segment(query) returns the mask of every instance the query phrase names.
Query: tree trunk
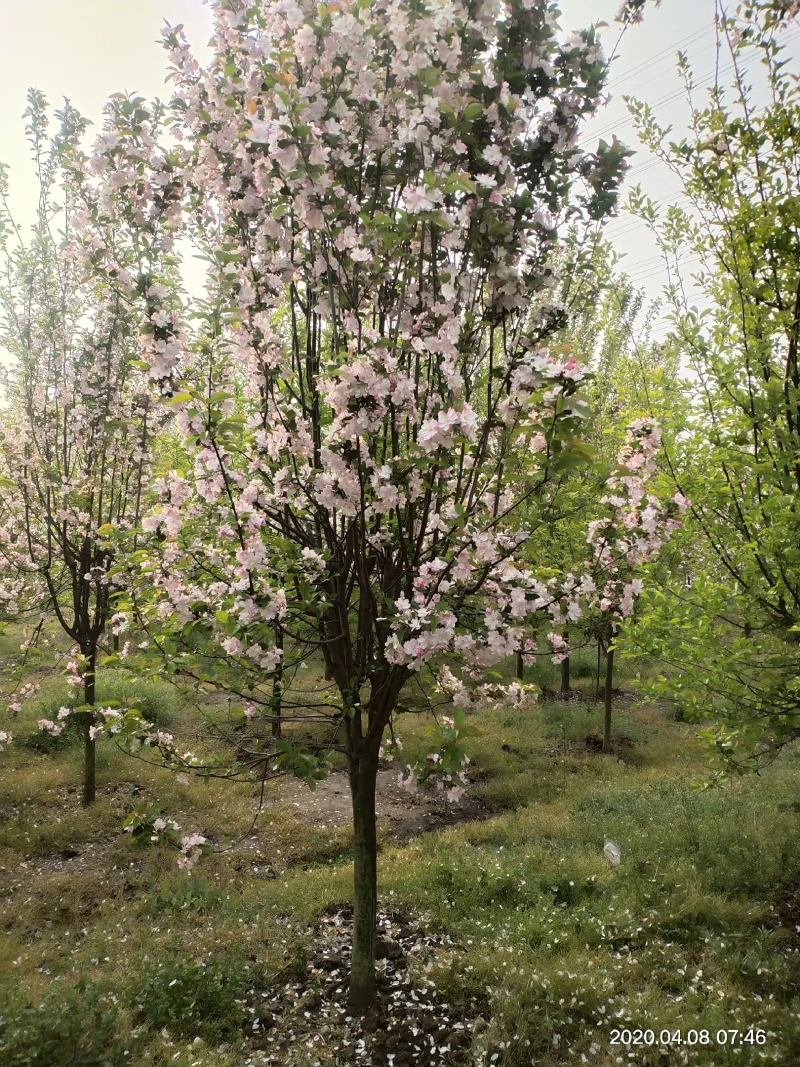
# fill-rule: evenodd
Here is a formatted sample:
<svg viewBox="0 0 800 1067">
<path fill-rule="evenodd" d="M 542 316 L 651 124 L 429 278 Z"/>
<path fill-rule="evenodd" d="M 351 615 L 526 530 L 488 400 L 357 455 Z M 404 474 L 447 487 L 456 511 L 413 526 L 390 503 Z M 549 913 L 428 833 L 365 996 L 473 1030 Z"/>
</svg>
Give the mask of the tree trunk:
<svg viewBox="0 0 800 1067">
<path fill-rule="evenodd" d="M 611 747 L 612 703 L 614 650 L 610 645 L 614 635 L 612 629 L 609 635 L 609 647 L 607 651 L 604 702 L 604 722 L 603 753 L 610 753 Z"/>
<path fill-rule="evenodd" d="M 375 969 L 377 902 L 376 782 L 378 764 L 377 747 L 374 751 L 362 751 L 358 757 L 351 756 L 349 760 L 349 776 L 353 813 L 354 845 L 354 916 L 351 972 L 349 998 L 351 1007 L 357 1010 L 365 1009 L 373 1002 L 375 994 Z"/>
<path fill-rule="evenodd" d="M 272 736 L 279 739 L 282 734 L 281 726 L 282 706 L 282 690 L 283 662 L 282 658 L 278 663 L 273 678 L 273 686 L 271 702 L 272 728 Z M 282 650 L 284 646 L 282 626 L 277 625 L 275 631 L 275 647 Z"/>
<path fill-rule="evenodd" d="M 84 776 L 82 802 L 85 807 L 94 802 L 96 793 L 96 778 L 95 741 L 91 732 L 96 720 L 94 709 L 83 713 L 84 747 Z M 87 654 L 88 663 L 84 678 L 84 703 L 94 708 L 95 698 L 96 647 Z"/>
<path fill-rule="evenodd" d="M 522 652 L 517 652 L 516 657 L 516 677 L 520 682 L 524 682 L 524 661 Z"/>
<path fill-rule="evenodd" d="M 600 691 L 601 658 L 602 654 L 602 642 L 598 636 L 597 647 L 596 681 L 595 690 L 595 699 L 599 699 Z"/>
<path fill-rule="evenodd" d="M 568 657 L 561 661 L 561 693 L 567 695 L 571 692 L 570 685 L 570 659 Z"/>
</svg>

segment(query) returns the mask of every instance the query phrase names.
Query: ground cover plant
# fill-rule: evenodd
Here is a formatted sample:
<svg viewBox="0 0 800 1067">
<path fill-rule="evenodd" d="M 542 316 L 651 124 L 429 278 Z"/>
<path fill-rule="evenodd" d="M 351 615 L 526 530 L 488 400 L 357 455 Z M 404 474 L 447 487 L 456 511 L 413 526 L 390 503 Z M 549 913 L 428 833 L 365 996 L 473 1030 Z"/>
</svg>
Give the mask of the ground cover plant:
<svg viewBox="0 0 800 1067">
<path fill-rule="evenodd" d="M 663 706 L 638 706 L 625 680 L 614 756 L 601 755 L 602 703 L 593 700 L 593 678 L 583 702 L 550 700 L 535 710 L 499 708 L 470 720 L 470 788 L 485 805 L 480 817 L 398 839 L 379 819 L 380 914 L 378 984 L 387 970 L 409 1004 L 430 984 L 426 1019 L 448 1018 L 445 1037 L 464 1032 L 435 1063 L 557 1064 L 570 1061 L 613 1062 L 627 1051 L 609 1044 L 612 1029 L 763 1029 L 764 1046 L 670 1046 L 670 1063 L 791 1063 L 800 1042 L 796 759 L 786 757 L 758 779 L 738 781 L 724 790 L 691 790 L 705 766 L 692 731 Z M 14 1063 L 37 1063 L 35 1047 L 53 1033 L 78 1063 L 96 1053 L 82 1048 L 96 1011 L 104 1017 L 104 1055 L 137 1064 L 355 1063 L 416 1062 L 423 1046 L 394 1013 L 394 1031 L 352 1014 L 347 1004 L 349 860 L 353 832 L 346 818 L 333 826 L 325 809 L 294 808 L 295 795 L 270 782 L 264 816 L 236 847 L 206 858 L 190 879 L 175 868 L 175 852 L 160 846 L 136 851 L 119 826 L 126 807 L 164 801 L 181 826 L 214 837 L 251 829 L 253 787 L 222 782 L 176 782 L 167 772 L 134 763 L 105 740 L 98 744 L 98 800 L 87 815 L 74 789 L 70 749 L 47 753 L 20 748 L 5 762 L 2 849 L 5 996 L 1 1047 Z M 426 751 L 425 722 L 412 713 L 400 718 L 398 732 L 409 755 Z M 623 859 L 615 868 L 602 854 L 606 839 L 619 844 Z M 414 980 L 409 988 L 391 968 L 398 951 Z M 637 1048 L 637 1063 L 661 1064 L 658 1048 Z M 49 990 L 44 1009 L 33 1016 L 30 1009 Z"/>
</svg>

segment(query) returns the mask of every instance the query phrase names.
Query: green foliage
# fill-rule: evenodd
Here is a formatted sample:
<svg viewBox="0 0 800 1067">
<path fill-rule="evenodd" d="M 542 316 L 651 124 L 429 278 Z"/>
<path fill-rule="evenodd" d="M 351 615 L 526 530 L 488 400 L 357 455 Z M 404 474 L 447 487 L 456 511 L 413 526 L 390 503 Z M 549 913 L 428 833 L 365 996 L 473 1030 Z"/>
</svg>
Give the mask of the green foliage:
<svg viewBox="0 0 800 1067">
<path fill-rule="evenodd" d="M 118 1010 L 110 997 L 101 994 L 96 984 L 81 978 L 76 985 L 66 990 L 59 984 L 53 984 L 38 1004 L 18 991 L 0 990 L 0 1062 L 6 1067 L 118 1067 L 129 1062 L 130 1038 L 123 1044 L 117 1034 Z"/>
<path fill-rule="evenodd" d="M 448 716 L 438 718 L 433 726 L 426 731 L 431 740 L 430 750 L 424 759 L 409 767 L 414 777 L 425 785 L 430 785 L 435 781 L 439 789 L 443 786 L 454 787 L 461 779 L 468 760 L 465 739 L 473 732 L 467 724 L 465 712 L 460 708 L 454 708 L 452 718 Z"/>
<path fill-rule="evenodd" d="M 119 669 L 99 671 L 97 685 L 97 703 L 101 705 L 105 703 L 117 703 L 122 706 L 135 705 L 140 711 L 143 718 L 160 728 L 169 727 L 175 718 L 178 707 L 178 691 L 171 685 L 156 678 L 144 678 L 140 676 L 131 676 Z"/>
<path fill-rule="evenodd" d="M 131 989 L 130 996 L 144 1022 L 154 1029 L 166 1028 L 176 1036 L 187 1037 L 200 1036 L 207 1040 L 232 1036 L 241 1029 L 243 1014 L 237 999 L 242 997 L 252 979 L 242 957 L 230 949 L 204 964 L 173 951 L 146 965 L 141 977 Z"/>
<path fill-rule="evenodd" d="M 649 691 L 677 702 L 684 720 L 714 719 L 706 737 L 721 767 L 740 771 L 757 765 L 800 734 L 800 514 L 797 503 L 800 492 L 800 203 L 795 166 L 800 150 L 800 91 L 775 31 L 780 5 L 754 3 L 721 20 L 721 35 L 728 48 L 734 73 L 733 92 L 717 84 L 706 108 L 693 107 L 690 136 L 674 144 L 646 103 L 629 103 L 644 141 L 681 178 L 690 208 L 670 207 L 664 215 L 637 188 L 631 196 L 631 209 L 652 228 L 672 272 L 668 292 L 674 325 L 670 345 L 691 368 L 692 379 L 686 382 L 682 432 L 673 434 L 666 469 L 676 488 L 692 500 L 692 520 L 672 544 L 672 571 L 663 571 L 661 588 L 650 587 L 637 625 L 620 642 L 627 655 L 644 651 L 661 658 L 666 667 Z M 688 254 L 700 259 L 703 309 L 690 304 L 680 267 Z M 770 91 L 761 105 L 744 79 L 744 64 L 759 59 Z M 691 99 L 696 87 L 686 58 L 679 63 Z"/>
<path fill-rule="evenodd" d="M 799 654 L 785 634 L 765 626 L 754 634 L 745 634 L 742 627 L 727 622 L 740 611 L 746 617 L 750 599 L 733 595 L 725 582 L 714 576 L 700 573 L 689 592 L 668 584 L 665 588 L 651 588 L 644 597 L 642 620 L 634 629 L 624 651 L 634 655 L 634 641 L 660 660 L 663 671 L 643 681 L 642 692 L 651 698 L 672 700 L 680 721 L 708 724 L 701 733 L 720 768 L 741 772 L 751 769 L 753 754 L 768 755 L 794 739 L 800 726 L 800 678 L 796 673 Z"/>
<path fill-rule="evenodd" d="M 98 671 L 96 687 L 96 702 L 98 706 L 108 705 L 124 707 L 134 704 L 145 720 L 160 728 L 170 725 L 177 712 L 177 692 L 173 686 L 155 679 L 130 678 L 120 670 Z M 78 715 L 67 717 L 63 732 L 54 736 L 35 727 L 15 732 L 15 743 L 30 750 L 52 755 L 82 741 L 82 721 Z M 33 722 L 43 719 L 56 720 L 60 707 L 76 708 L 76 701 L 65 684 L 59 681 L 58 685 L 50 685 L 40 697 L 31 701 L 26 710 Z"/>
<path fill-rule="evenodd" d="M 192 911 L 203 913 L 210 911 L 219 903 L 221 896 L 219 889 L 210 883 L 206 877 L 183 877 L 178 883 L 163 883 L 158 894 L 152 898 L 150 910 L 154 913 L 165 911 Z"/>
<path fill-rule="evenodd" d="M 596 674 L 596 654 L 590 651 L 584 651 L 581 653 L 570 655 L 570 670 L 571 678 L 578 680 L 593 679 Z"/>
<path fill-rule="evenodd" d="M 149 843 L 168 845 L 179 847 L 180 838 L 177 825 L 173 820 L 165 817 L 166 807 L 156 804 L 139 806 L 129 815 L 124 824 L 125 831 L 129 834 L 133 847 L 138 849 L 146 847 Z"/>
</svg>

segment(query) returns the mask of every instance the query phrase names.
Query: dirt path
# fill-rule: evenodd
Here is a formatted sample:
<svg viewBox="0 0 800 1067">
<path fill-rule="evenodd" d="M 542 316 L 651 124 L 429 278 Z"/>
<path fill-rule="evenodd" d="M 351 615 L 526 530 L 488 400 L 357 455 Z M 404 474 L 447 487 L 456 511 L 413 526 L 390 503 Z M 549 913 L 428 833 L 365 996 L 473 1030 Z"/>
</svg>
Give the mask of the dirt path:
<svg viewBox="0 0 800 1067">
<path fill-rule="evenodd" d="M 449 802 L 441 791 L 422 789 L 413 790 L 399 784 L 400 773 L 398 769 L 379 769 L 377 783 L 377 811 L 379 828 L 388 829 L 392 836 L 400 840 L 407 840 L 422 833 L 469 820 L 486 819 L 494 813 L 488 806 L 466 793 L 457 804 Z M 276 802 L 291 806 L 300 818 L 319 828 L 337 828 L 351 825 L 352 811 L 348 781 L 345 772 L 335 772 L 318 784 L 315 791 L 311 792 L 303 781 L 291 780 L 281 782 L 274 796 Z"/>
<path fill-rule="evenodd" d="M 423 833 L 437 830 L 462 822 L 489 818 L 495 812 L 488 805 L 465 794 L 458 803 L 450 803 L 440 791 L 401 786 L 399 769 L 389 768 L 378 771 L 377 790 L 378 829 L 384 829 L 397 841 L 405 842 Z M 283 779 L 276 783 L 265 805 L 262 820 L 274 808 L 289 808 L 299 820 L 319 829 L 336 829 L 351 826 L 352 812 L 348 780 L 345 772 L 334 772 L 312 792 L 304 782 L 294 779 Z M 105 833 L 99 840 L 61 849 L 44 855 L 30 854 L 12 872 L 0 867 L 0 890 L 7 892 L 37 883 L 38 879 L 67 872 L 77 876 L 98 868 L 107 854 L 119 845 L 120 833 L 119 829 L 111 833 Z M 248 853 L 259 850 L 264 841 L 257 831 L 233 847 L 234 852 Z M 131 807 L 140 788 L 133 782 L 114 783 L 110 790 L 113 794 L 132 794 Z M 219 841 L 217 827 L 201 828 L 211 841 Z"/>
</svg>

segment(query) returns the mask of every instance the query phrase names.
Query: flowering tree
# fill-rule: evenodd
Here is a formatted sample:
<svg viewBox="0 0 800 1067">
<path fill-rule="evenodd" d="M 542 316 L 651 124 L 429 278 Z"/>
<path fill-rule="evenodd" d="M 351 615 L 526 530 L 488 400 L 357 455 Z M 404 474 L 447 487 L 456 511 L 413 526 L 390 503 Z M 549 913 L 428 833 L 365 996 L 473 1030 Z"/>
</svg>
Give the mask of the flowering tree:
<svg viewBox="0 0 800 1067">
<path fill-rule="evenodd" d="M 86 124 L 68 104 L 57 116 L 61 126 L 52 141 L 48 136 L 47 104 L 40 92 L 30 91 L 27 118 L 40 187 L 38 215 L 31 242 L 24 243 L 9 214 L 4 186 L 0 191 L 0 249 L 4 257 L 0 294 L 3 316 L 0 343 L 12 358 L 4 376 L 0 425 L 0 602 L 7 617 L 29 617 L 51 612 L 78 648 L 67 670 L 83 716 L 85 752 L 83 802 L 88 805 L 95 797 L 95 673 L 99 646 L 113 610 L 109 571 L 114 559 L 105 535 L 108 525 L 135 527 L 145 481 L 152 406 L 140 371 L 133 365 L 136 349 L 131 313 L 115 292 L 101 286 L 74 254 L 71 209 L 57 207 L 56 194 L 70 191 L 63 164 L 83 132 Z M 62 708 L 57 722 L 42 721 L 41 727 L 60 733 L 71 708 Z"/>
<path fill-rule="evenodd" d="M 190 471 L 171 470 L 160 482 L 161 501 L 142 523 L 149 540 L 133 558 L 133 589 L 125 611 L 138 613 L 152 635 L 151 651 L 175 670 L 243 695 L 246 715 L 272 728 L 243 754 L 243 765 L 292 771 L 313 781 L 328 749 L 346 754 L 353 805 L 356 904 L 350 1000 L 359 1008 L 374 997 L 376 886 L 375 786 L 380 745 L 406 685 L 445 662 L 465 664 L 473 675 L 522 647 L 528 622 L 560 596 L 516 557 L 529 532 L 520 519 L 523 503 L 545 500 L 552 477 L 587 458 L 576 438 L 581 416 L 578 363 L 549 354 L 544 343 L 563 321 L 562 309 L 541 299 L 556 281 L 548 257 L 564 218 L 594 223 L 613 209 L 626 152 L 617 142 L 588 155 L 576 146 L 579 121 L 597 108 L 606 72 L 593 30 L 560 40 L 553 10 L 540 2 L 470 3 L 347 0 L 331 4 L 216 2 L 215 54 L 207 70 L 195 62 L 179 30 L 167 31 L 177 89 L 166 119 L 137 100 L 112 100 L 106 128 L 84 170 L 97 176 L 81 188 L 86 257 L 144 309 L 143 353 L 152 379 L 175 412 L 193 461 Z M 209 265 L 207 296 L 184 314 L 164 304 L 163 270 L 178 230 L 200 248 Z M 312 693 L 293 688 L 299 668 L 321 653 L 331 682 Z M 306 721 L 313 739 L 272 735 L 278 715 Z M 170 759 L 212 774 L 222 770 L 149 737 Z M 512 477 L 519 452 L 533 456 L 523 480 Z M 155 133 L 162 119 L 184 143 L 176 145 Z"/>
<path fill-rule="evenodd" d="M 619 22 L 626 26 L 640 23 L 644 17 L 644 13 L 648 0 L 623 0 L 615 17 L 615 21 Z M 660 7 L 661 0 L 654 0 L 655 6 Z"/>
<path fill-rule="evenodd" d="M 655 471 L 655 456 L 661 444 L 661 430 L 651 417 L 633 420 L 628 428 L 625 442 L 617 457 L 618 469 L 607 482 L 609 492 L 599 501 L 607 510 L 607 516 L 589 522 L 586 539 L 591 548 L 591 557 L 584 566 L 591 575 L 589 596 L 584 599 L 583 625 L 606 635 L 606 666 L 603 752 L 610 752 L 611 740 L 614 640 L 620 623 L 632 616 L 636 598 L 644 590 L 644 582 L 637 574 L 643 565 L 654 561 L 675 530 L 682 524 L 681 518 L 690 504 L 679 491 L 665 504 L 646 486 Z M 569 577 L 563 585 L 568 593 L 576 580 Z M 565 641 L 564 648 L 557 653 L 557 658 L 569 655 L 569 650 Z"/>
<path fill-rule="evenodd" d="M 600 236 L 592 234 L 586 248 L 568 238 L 564 245 L 561 292 L 570 309 L 569 322 L 561 332 L 565 349 L 591 372 L 583 392 L 588 406 L 583 432 L 593 451 L 593 464 L 562 478 L 557 493 L 559 508 L 551 512 L 553 520 L 540 524 L 524 548 L 528 560 L 546 562 L 556 575 L 579 570 L 587 554 L 586 521 L 609 510 L 599 507 L 600 498 L 609 493 L 608 479 L 619 465 L 618 456 L 626 435 L 626 426 L 636 412 L 651 410 L 657 392 L 659 411 L 664 413 L 674 434 L 677 416 L 677 356 L 649 340 L 649 329 L 654 311 L 644 307 L 643 295 L 618 268 L 613 248 Z M 572 648 L 589 641 L 598 642 L 597 694 L 600 688 L 600 654 L 609 628 L 601 613 L 590 612 L 579 626 L 566 625 L 562 636 Z M 561 693 L 570 693 L 570 655 L 561 659 Z"/>
</svg>

